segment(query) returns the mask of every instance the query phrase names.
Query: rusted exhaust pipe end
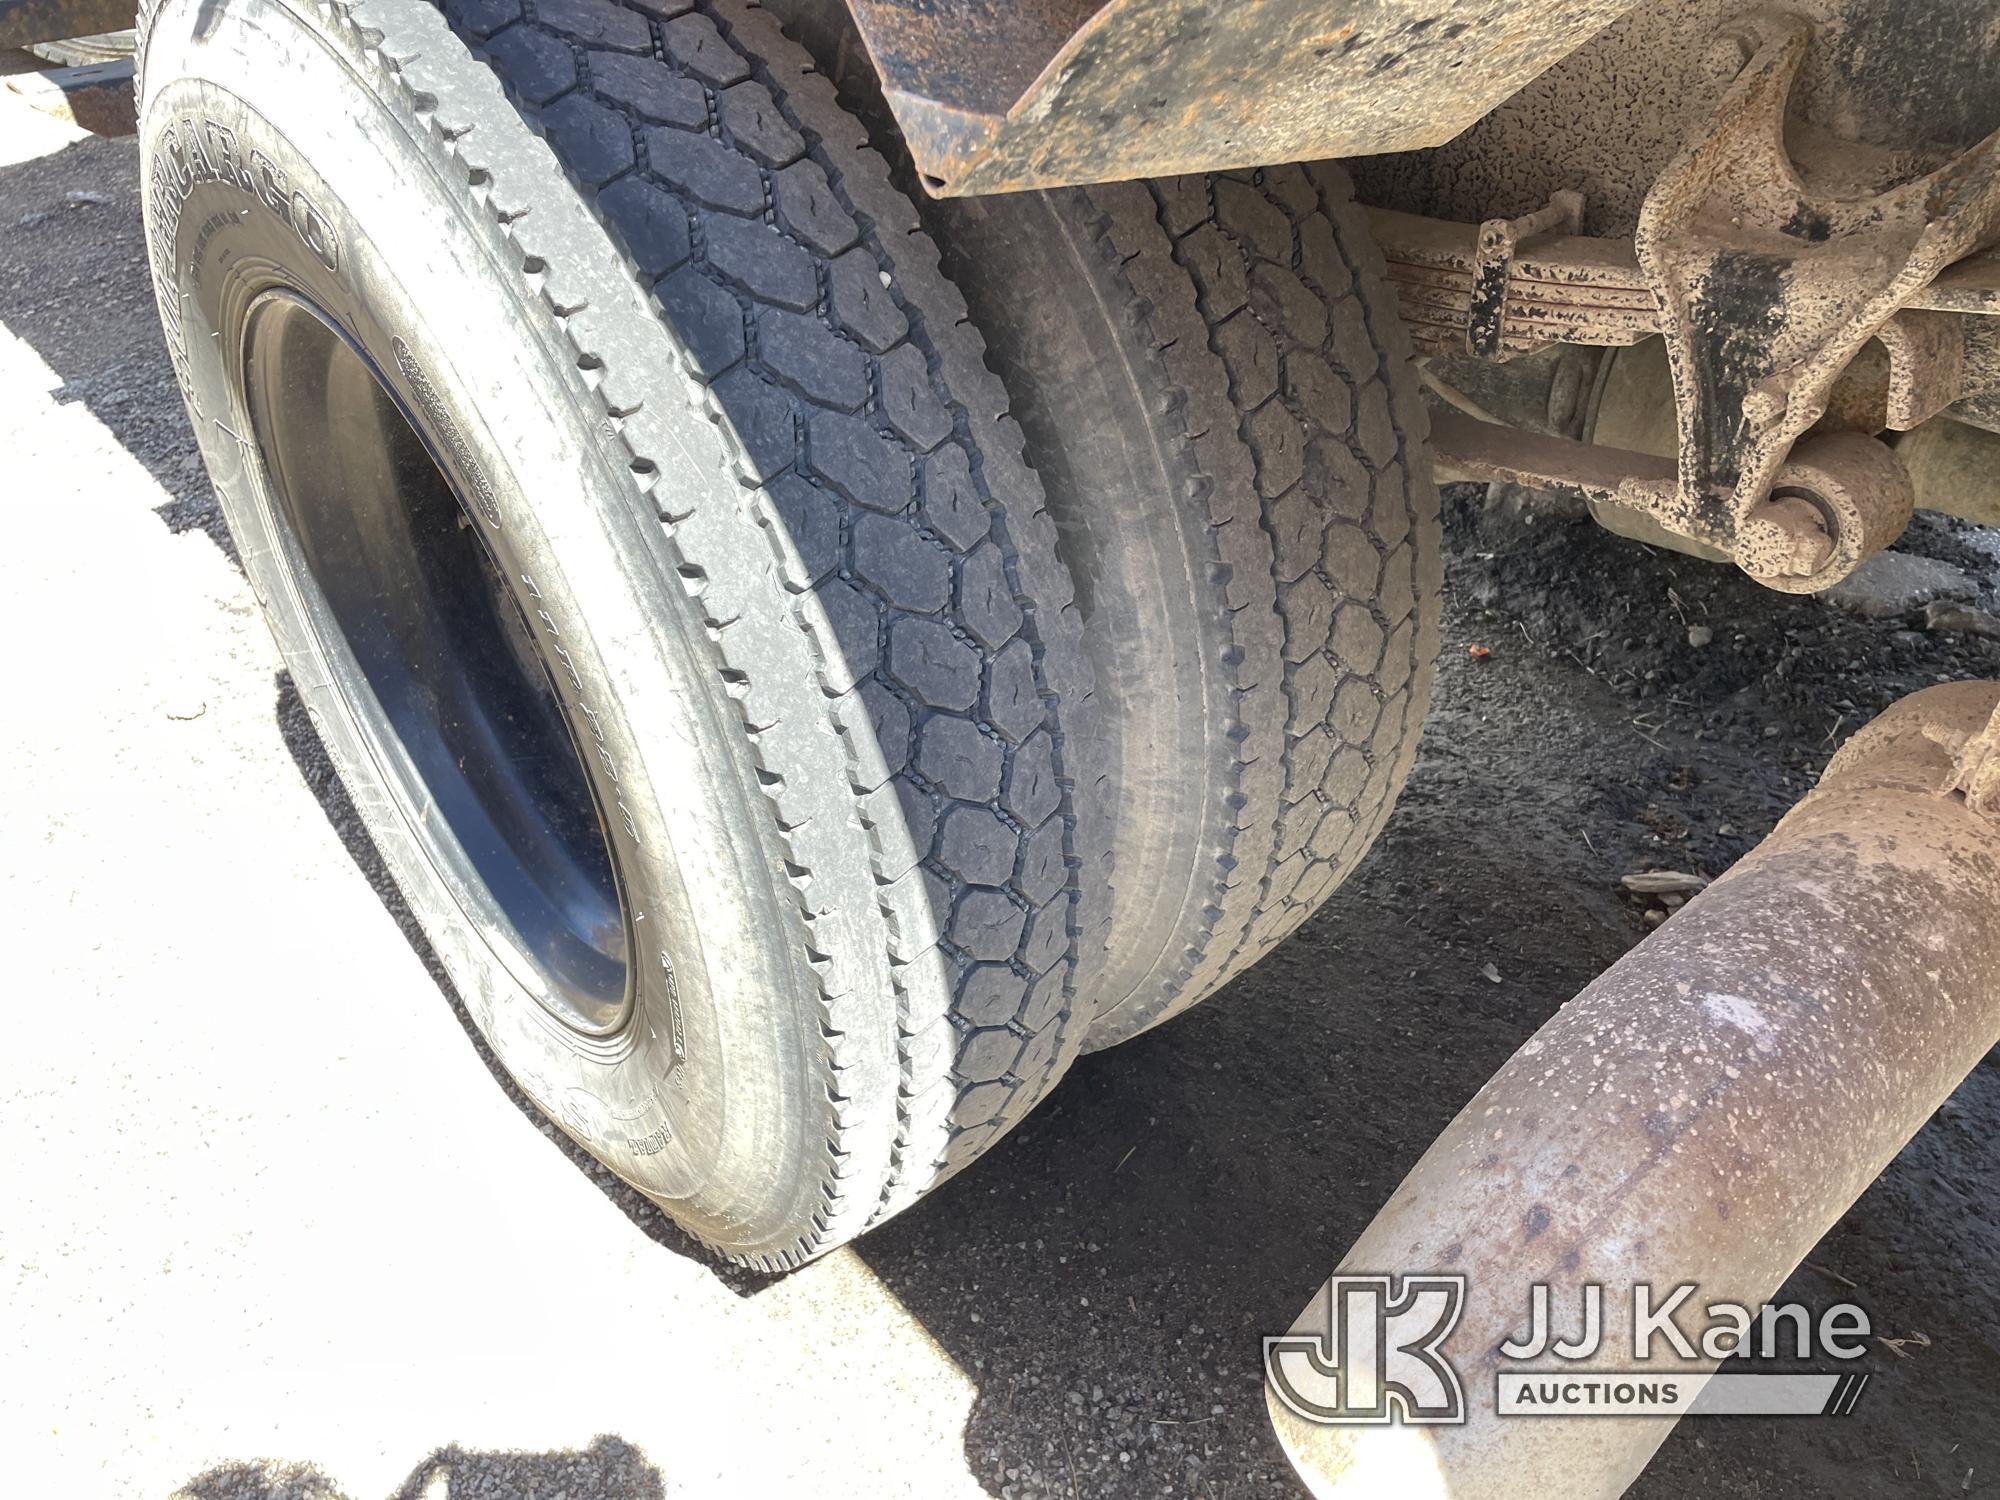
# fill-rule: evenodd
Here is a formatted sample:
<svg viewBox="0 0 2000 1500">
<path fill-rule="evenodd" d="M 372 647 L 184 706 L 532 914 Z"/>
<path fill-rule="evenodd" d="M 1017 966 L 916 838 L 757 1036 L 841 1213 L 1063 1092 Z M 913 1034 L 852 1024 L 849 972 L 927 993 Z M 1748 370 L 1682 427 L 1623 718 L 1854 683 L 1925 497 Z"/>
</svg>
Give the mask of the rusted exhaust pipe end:
<svg viewBox="0 0 2000 1500">
<path fill-rule="evenodd" d="M 1578 1335 L 1583 1286 L 1602 1286 L 1604 1345 L 1592 1365 L 1665 1375 L 1712 1371 L 1715 1358 L 1631 1360 L 1634 1288 L 1661 1294 L 1692 1281 L 1700 1303 L 1761 1304 L 2000 1037 L 2000 830 L 1977 809 L 2000 781 L 2000 683 L 1967 683 L 1928 689 L 1897 704 L 1844 745 L 1819 783 L 1758 847 L 1556 1014 L 1505 1065 L 1434 1143 L 1341 1263 L 1341 1273 L 1456 1274 L 1467 1278 L 1463 1311 L 1444 1348 L 1462 1382 L 1468 1419 L 1459 1426 L 1333 1425 L 1305 1419 L 1271 1396 L 1277 1436 L 1315 1495 L 1594 1497 L 1621 1494 L 1672 1428 L 1672 1417 L 1497 1418 L 1499 1371 L 1548 1365 L 1503 1359 L 1498 1346 L 1527 1327 L 1529 1286 L 1546 1284 L 1558 1338 Z M 1327 1330 L 1325 1287 L 1293 1327 L 1302 1339 Z"/>
</svg>

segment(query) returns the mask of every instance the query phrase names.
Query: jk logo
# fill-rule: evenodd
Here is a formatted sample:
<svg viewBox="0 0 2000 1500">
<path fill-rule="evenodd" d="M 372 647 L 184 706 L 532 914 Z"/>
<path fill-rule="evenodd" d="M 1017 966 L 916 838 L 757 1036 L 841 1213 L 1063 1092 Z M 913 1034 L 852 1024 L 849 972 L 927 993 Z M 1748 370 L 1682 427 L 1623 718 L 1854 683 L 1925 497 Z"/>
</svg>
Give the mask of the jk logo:
<svg viewBox="0 0 2000 1500">
<path fill-rule="evenodd" d="M 1303 1420 L 1331 1424 L 1457 1425 L 1465 1421 L 1463 1393 L 1455 1370 L 1439 1349 L 1462 1314 L 1466 1284 L 1464 1276 L 1335 1275 L 1326 1286 L 1326 1326 L 1264 1339 L 1266 1379 L 1284 1405 Z"/>
</svg>

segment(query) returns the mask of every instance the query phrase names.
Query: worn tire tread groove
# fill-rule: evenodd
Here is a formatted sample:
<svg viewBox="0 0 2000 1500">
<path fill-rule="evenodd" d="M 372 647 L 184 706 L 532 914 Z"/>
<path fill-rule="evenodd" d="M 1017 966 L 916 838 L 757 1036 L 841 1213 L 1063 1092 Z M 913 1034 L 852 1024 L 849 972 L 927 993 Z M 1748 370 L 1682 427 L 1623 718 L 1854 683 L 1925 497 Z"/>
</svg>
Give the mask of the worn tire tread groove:
<svg viewBox="0 0 2000 1500">
<path fill-rule="evenodd" d="M 1425 447 L 1428 431 L 1406 333 L 1379 296 L 1383 270 L 1355 252 L 1373 243 L 1338 167 L 1319 164 L 1215 175 L 1204 182 L 1206 214 L 1170 233 L 1159 184 L 1151 186 L 1158 246 L 1135 224 L 1127 233 L 1135 246 L 1114 257 L 1119 277 L 1147 256 L 1166 252 L 1186 291 L 1186 313 L 1162 314 L 1160 291 L 1132 297 L 1161 351 L 1191 342 L 1209 358 L 1181 361 L 1168 403 L 1184 423 L 1190 414 L 1190 383 L 1208 382 L 1201 394 L 1235 416 L 1235 437 L 1263 480 L 1274 462 L 1251 422 L 1274 403 L 1287 413 L 1306 437 L 1339 440 L 1367 477 L 1371 497 L 1363 530 L 1380 557 L 1392 551 L 1371 526 L 1383 490 L 1405 523 L 1401 545 L 1429 560 L 1439 553 L 1437 502 Z M 1181 973 L 1100 1013 L 1088 1043 L 1093 1049 L 1114 1045 L 1187 1010 L 1257 961 L 1317 909 L 1379 833 L 1412 762 L 1436 648 L 1436 584 L 1413 579 L 1418 624 L 1410 633 L 1399 730 L 1385 760 L 1366 742 L 1358 745 L 1371 774 L 1351 806 L 1335 809 L 1296 758 L 1300 740 L 1330 719 L 1335 695 L 1348 681 L 1362 680 L 1380 705 L 1386 657 L 1370 674 L 1350 670 L 1332 652 L 1332 634 L 1342 599 L 1318 560 L 1292 583 L 1280 576 L 1276 510 L 1290 498 L 1308 495 L 1314 477 L 1307 471 L 1267 497 L 1259 484 L 1238 487 L 1262 537 L 1255 597 L 1228 611 L 1231 649 L 1268 664 L 1264 672 L 1237 674 L 1237 701 L 1263 684 L 1280 684 L 1281 707 L 1264 712 L 1239 744 L 1234 786 L 1222 789 L 1226 808 L 1206 919 Z M 1247 284 L 1260 263 L 1282 266 L 1321 304 L 1328 326 L 1318 345 L 1305 345 L 1287 320 L 1264 318 L 1253 297 L 1216 315 L 1200 296 L 1188 242 L 1203 229 L 1217 230 L 1240 259 Z M 1306 268 L 1298 214 L 1264 186 L 1266 170 L 1305 173 L 1349 279 L 1345 291 L 1317 284 Z M 1277 348 L 1277 390 L 1246 407 L 1225 367 L 1219 329 L 1238 317 L 1256 317 Z M 1323 803 L 1323 816 L 1350 811 L 1352 826 L 1336 850 L 1310 861 L 1279 889 L 1288 860 L 1279 837 L 1281 817 L 1308 797 Z M 1308 578 L 1330 590 L 1336 601 L 1308 658 L 1323 656 L 1336 670 L 1315 685 L 1290 657 L 1288 602 Z M 1286 357 L 1293 350 L 1319 355 L 1350 391 L 1347 421 L 1307 404 L 1282 376 Z M 1224 183 L 1254 193 L 1289 226 L 1288 242 L 1276 257 L 1256 247 L 1217 190 Z M 1357 437 L 1364 392 L 1382 386 L 1396 439 L 1398 477 L 1384 475 Z M 1377 363 L 1373 370 L 1345 369 L 1334 354 L 1335 321 L 1346 303 L 1360 316 Z M 1398 622 L 1382 620 L 1378 600 L 1366 600 L 1387 648 Z M 1188 428 L 1191 444 L 1214 436 Z M 1087 189 L 1096 205 L 1107 190 Z"/>
<path fill-rule="evenodd" d="M 1084 1042 L 1078 988 L 1098 899 L 1084 874 L 1103 857 L 1072 793 L 1093 758 L 1091 686 L 1068 576 L 1058 558 L 1040 487 L 976 332 L 911 209 L 826 82 L 753 4 L 699 0 L 670 20 L 621 4 L 645 20 L 651 56 L 625 55 L 672 78 L 695 76 L 675 51 L 673 21 L 701 16 L 747 66 L 721 90 L 699 77 L 708 115 L 704 140 L 756 172 L 762 200 L 750 221 L 771 232 L 770 255 L 808 256 L 817 282 L 814 311 L 795 317 L 815 341 L 853 351 L 866 371 L 859 403 L 819 399 L 777 379 L 759 316 L 783 311 L 720 276 L 702 232 L 703 215 L 734 212 L 709 201 L 701 209 L 647 157 L 647 126 L 609 78 L 592 77 L 583 48 L 517 1 L 512 19 L 485 34 L 534 27 L 567 46 L 576 80 L 541 106 L 529 104 L 499 61 L 462 24 L 462 0 L 429 11 L 379 0 L 301 0 L 401 94 L 414 125 L 468 192 L 475 212 L 574 354 L 573 382 L 602 406 L 605 426 L 625 448 L 634 482 L 656 507 L 669 453 L 645 452 L 647 411 L 658 390 L 616 405 L 604 331 L 586 296 L 566 306 L 555 293 L 565 274 L 596 275 L 602 255 L 559 210 L 580 199 L 626 274 L 650 300 L 658 283 L 689 267 L 742 311 L 743 352 L 709 372 L 684 348 L 680 394 L 711 423 L 741 492 L 689 497 L 679 517 L 660 509 L 663 544 L 705 619 L 713 670 L 731 687 L 781 846 L 803 951 L 817 979 L 825 1082 L 819 1207 L 792 1243 L 752 1250 L 721 1243 L 722 1254 L 769 1272 L 795 1267 L 912 1201 L 1005 1133 L 1061 1076 Z M 861 598 L 875 614 L 873 661 L 844 682 L 828 678 L 830 626 L 811 585 L 795 592 L 782 584 L 788 556 L 772 486 L 812 462 L 811 418 L 829 413 L 860 425 L 908 466 L 909 497 L 886 514 L 921 543 L 920 486 L 926 452 L 894 431 L 882 409 L 882 362 L 910 344 L 922 352 L 928 392 L 952 417 L 944 447 L 958 447 L 1022 620 L 1010 637 L 989 649 L 958 623 L 952 599 L 965 560 L 949 556 L 946 599 L 932 608 L 896 608 L 874 578 Z M 913 1045 L 939 1025 L 973 1031 L 957 1011 L 972 967 L 957 963 L 947 929 L 975 883 L 923 846 L 914 868 L 888 868 L 870 797 L 896 798 L 897 785 L 938 807 L 988 810 L 991 836 L 1007 835 L 1006 901 L 1028 913 L 1059 912 L 1067 945 L 1044 979 L 1061 983 L 1061 1006 L 1037 1028 L 1010 1021 L 1025 1056 L 1037 1034 L 1056 1040 L 997 1097 L 959 1072 L 960 1042 L 945 1054 Z M 954 799 L 913 770 L 927 729 L 953 715 L 894 681 L 888 661 L 895 624 L 932 620 L 973 656 L 975 716 L 989 667 L 1013 639 L 1027 642 L 1060 797 L 1055 810 L 1027 830 L 983 796 Z M 730 137 L 717 102 L 723 91 L 761 86 L 840 202 L 908 326 L 879 356 L 833 322 L 828 267 L 853 246 L 826 253 L 777 222 L 773 170 Z M 726 598 L 703 566 L 688 562 L 676 532 L 715 505 L 745 507 L 770 543 L 762 598 Z M 887 983 L 899 1017 L 891 1119 L 867 1118 L 843 1077 L 854 1068 L 844 1016 L 856 982 Z M 666 277 L 646 276 L 599 202 L 602 189 L 636 175 L 688 218 L 688 253 Z M 874 894 L 868 919 L 815 900 L 827 873 L 809 852 L 817 819 L 831 817 L 863 825 Z M 763 468 L 734 428 L 716 385 L 746 371 L 786 401 L 793 449 L 787 461 Z M 580 99 L 624 118 L 632 160 L 592 184 L 545 116 L 555 104 Z M 861 686 L 871 681 L 912 708 L 906 763 L 870 789 L 845 712 L 868 724 Z M 753 608 L 767 629 L 797 630 L 822 668 L 819 682 L 797 689 L 736 659 L 735 638 Z M 789 783 L 829 733 L 841 749 L 846 807 L 809 806 Z M 1061 833 L 1060 883 L 1038 900 L 1015 887 L 1029 835 L 1054 825 Z M 813 491 L 837 507 L 840 558 L 859 580 L 854 534 L 871 510 L 817 474 Z M 944 959 L 943 993 L 917 998 L 906 986 L 931 953 Z M 886 935 L 886 948 L 869 955 L 837 930 L 844 921 Z M 421 50 L 398 52 L 376 20 L 417 35 Z M 160 0 L 141 0 L 141 58 Z M 956 1118 L 954 1107 L 972 1097 L 993 1102 L 983 1113 Z M 426 37 L 428 13 L 462 35 Z M 927 909 L 926 877 L 949 898 Z M 1009 963 L 1034 982 L 1021 957 L 1021 936 Z"/>
</svg>

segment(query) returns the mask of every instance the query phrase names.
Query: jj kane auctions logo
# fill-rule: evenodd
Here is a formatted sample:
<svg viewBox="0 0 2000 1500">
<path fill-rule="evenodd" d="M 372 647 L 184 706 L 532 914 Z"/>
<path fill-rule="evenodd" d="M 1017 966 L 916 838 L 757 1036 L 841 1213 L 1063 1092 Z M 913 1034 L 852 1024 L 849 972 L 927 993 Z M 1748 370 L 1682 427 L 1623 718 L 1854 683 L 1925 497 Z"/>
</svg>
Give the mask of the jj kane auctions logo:
<svg viewBox="0 0 2000 1500">
<path fill-rule="evenodd" d="M 1700 1362 L 1854 1360 L 1864 1353 L 1871 1326 L 1866 1311 L 1852 1303 L 1835 1304 L 1816 1316 L 1802 1304 L 1699 1303 L 1697 1286 L 1686 1283 L 1661 1292 L 1640 1283 L 1630 1293 L 1629 1364 L 1592 1368 L 1606 1344 L 1604 1286 L 1586 1283 L 1577 1295 L 1580 1328 L 1573 1339 L 1555 1335 L 1549 1286 L 1530 1286 L 1526 1330 L 1500 1343 L 1495 1409 L 1501 1416 L 1682 1415 L 1844 1415 L 1852 1411 L 1868 1381 L 1867 1373 L 1687 1368 Z M 1444 1348 L 1464 1312 L 1467 1280 L 1463 1275 L 1335 1275 L 1325 1288 L 1324 1323 L 1263 1341 L 1270 1389 L 1290 1411 L 1309 1422 L 1332 1424 L 1456 1425 L 1467 1421 L 1467 1405 L 1459 1372 Z"/>
</svg>

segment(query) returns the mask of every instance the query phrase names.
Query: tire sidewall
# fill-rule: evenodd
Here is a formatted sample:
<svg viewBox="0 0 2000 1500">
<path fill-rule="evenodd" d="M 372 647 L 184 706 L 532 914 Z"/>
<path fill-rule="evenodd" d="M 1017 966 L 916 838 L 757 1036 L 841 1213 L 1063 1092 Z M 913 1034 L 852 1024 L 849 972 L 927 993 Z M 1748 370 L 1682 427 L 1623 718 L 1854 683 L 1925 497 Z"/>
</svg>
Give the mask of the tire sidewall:
<svg viewBox="0 0 2000 1500">
<path fill-rule="evenodd" d="M 819 1014 L 797 913 L 781 897 L 781 855 L 746 737 L 616 430 L 522 271 L 497 254 L 473 194 L 441 178 L 415 124 L 314 9 L 253 0 L 215 12 L 169 3 L 151 18 L 141 127 L 148 229 L 172 361 L 246 572 L 264 603 L 288 669 L 377 846 L 484 1036 L 536 1105 L 608 1164 L 722 1248 L 758 1248 L 809 1212 L 824 1169 Z M 497 560 L 533 582 L 545 655 L 592 769 L 624 888 L 635 988 L 633 1020 L 611 1038 L 588 1038 L 560 1023 L 532 994 L 533 976 L 449 880 L 397 794 L 398 761 L 349 707 L 341 645 L 320 628 L 251 441 L 227 334 L 261 277 L 297 286 L 353 335 L 406 407 L 443 433 Z M 721 473 L 672 476 L 681 484 L 733 484 Z"/>
</svg>

